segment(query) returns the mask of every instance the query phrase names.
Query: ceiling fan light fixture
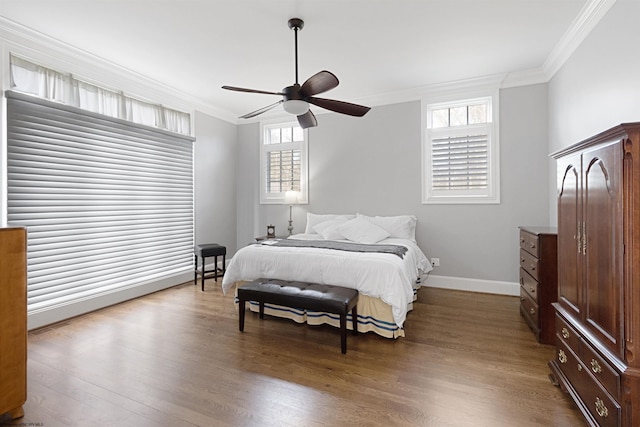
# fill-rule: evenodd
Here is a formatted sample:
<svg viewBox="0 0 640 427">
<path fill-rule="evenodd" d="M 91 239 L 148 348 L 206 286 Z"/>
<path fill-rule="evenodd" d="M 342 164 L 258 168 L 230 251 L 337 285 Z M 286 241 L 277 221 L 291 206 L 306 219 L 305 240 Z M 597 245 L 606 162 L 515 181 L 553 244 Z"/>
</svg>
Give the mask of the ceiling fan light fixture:
<svg viewBox="0 0 640 427">
<path fill-rule="evenodd" d="M 295 84 L 286 87 L 280 92 L 274 92 L 231 86 L 222 86 L 223 89 L 242 92 L 275 95 L 279 95 L 283 98 L 277 102 L 239 117 L 248 119 L 264 113 L 282 104 L 285 111 L 296 116 L 299 124 L 304 129 L 317 126 L 317 120 L 310 108 L 310 104 L 338 113 L 359 117 L 363 116 L 371 109 L 369 107 L 331 99 L 319 98 L 314 96 L 328 91 L 338 86 L 339 82 L 338 78 L 331 72 L 324 70 L 317 73 L 308 78 L 301 86 L 298 82 L 298 49 L 297 34 L 304 26 L 303 19 L 293 18 L 288 21 L 289 28 L 294 30 L 295 64 Z"/>
<path fill-rule="evenodd" d="M 301 115 L 306 113 L 309 109 L 309 103 L 305 101 L 301 100 L 288 100 L 283 102 L 283 106 L 285 111 L 291 114 L 297 115 Z"/>
</svg>

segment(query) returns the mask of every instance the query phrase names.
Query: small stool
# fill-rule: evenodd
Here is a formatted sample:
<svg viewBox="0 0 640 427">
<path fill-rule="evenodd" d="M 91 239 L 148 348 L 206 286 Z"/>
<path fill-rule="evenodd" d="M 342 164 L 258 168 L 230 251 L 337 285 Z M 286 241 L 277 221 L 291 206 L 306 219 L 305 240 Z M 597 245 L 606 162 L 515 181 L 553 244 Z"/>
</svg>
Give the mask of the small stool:
<svg viewBox="0 0 640 427">
<path fill-rule="evenodd" d="M 201 281 L 202 291 L 204 291 L 204 285 L 205 279 L 213 277 L 217 282 L 218 272 L 222 278 L 226 270 L 226 247 L 215 243 L 213 244 L 201 244 L 196 246 L 194 252 L 195 258 L 194 281 L 194 285 L 197 285 L 198 269 L 198 257 L 202 257 L 202 262 Z M 214 268 L 210 270 L 206 270 L 206 257 L 214 257 Z M 222 269 L 218 268 L 218 256 L 222 256 Z M 213 273 L 212 275 L 206 276 L 209 273 Z"/>
</svg>

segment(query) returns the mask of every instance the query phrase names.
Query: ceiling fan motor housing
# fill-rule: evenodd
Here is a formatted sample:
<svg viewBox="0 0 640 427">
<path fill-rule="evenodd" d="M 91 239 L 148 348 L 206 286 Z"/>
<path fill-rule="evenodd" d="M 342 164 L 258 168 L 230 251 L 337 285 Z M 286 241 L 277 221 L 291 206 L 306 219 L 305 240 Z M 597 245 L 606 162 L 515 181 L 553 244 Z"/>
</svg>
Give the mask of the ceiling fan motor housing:
<svg viewBox="0 0 640 427">
<path fill-rule="evenodd" d="M 288 25 L 290 29 L 295 30 L 302 30 L 304 26 L 304 22 L 302 19 L 296 18 L 292 18 L 288 21 Z"/>
<path fill-rule="evenodd" d="M 298 84 L 294 84 L 294 85 L 289 86 L 282 89 L 283 96 L 285 101 L 294 100 L 299 100 L 306 101 L 306 100 L 302 95 L 300 92 L 300 87 L 302 87 Z"/>
</svg>

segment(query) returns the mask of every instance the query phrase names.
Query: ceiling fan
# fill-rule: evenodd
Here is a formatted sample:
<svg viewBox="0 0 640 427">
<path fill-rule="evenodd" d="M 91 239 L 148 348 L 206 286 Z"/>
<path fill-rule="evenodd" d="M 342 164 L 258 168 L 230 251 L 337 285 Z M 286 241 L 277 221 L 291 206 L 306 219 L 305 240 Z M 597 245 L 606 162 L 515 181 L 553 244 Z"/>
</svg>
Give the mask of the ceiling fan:
<svg viewBox="0 0 640 427">
<path fill-rule="evenodd" d="M 293 18 L 288 21 L 289 28 L 294 30 L 295 52 L 295 84 L 286 87 L 280 92 L 273 92 L 229 86 L 222 86 L 223 89 L 242 92 L 276 95 L 282 96 L 282 100 L 239 117 L 247 119 L 266 112 L 282 104 L 285 111 L 296 115 L 301 128 L 317 127 L 317 120 L 309 108 L 310 103 L 328 110 L 343 114 L 360 117 L 364 116 L 371 108 L 342 101 L 316 97 L 315 95 L 328 91 L 338 86 L 339 82 L 334 74 L 326 70 L 318 72 L 305 81 L 301 86 L 298 82 L 298 49 L 297 34 L 304 26 L 303 19 Z"/>
</svg>

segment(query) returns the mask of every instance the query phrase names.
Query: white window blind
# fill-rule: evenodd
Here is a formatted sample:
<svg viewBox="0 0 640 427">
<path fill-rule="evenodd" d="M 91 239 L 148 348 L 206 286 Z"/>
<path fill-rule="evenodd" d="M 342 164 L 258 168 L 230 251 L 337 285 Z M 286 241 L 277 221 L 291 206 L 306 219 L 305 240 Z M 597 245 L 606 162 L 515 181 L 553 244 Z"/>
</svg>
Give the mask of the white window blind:
<svg viewBox="0 0 640 427">
<path fill-rule="evenodd" d="M 25 226 L 28 232 L 28 313 L 44 310 L 122 289 L 136 286 L 192 269 L 194 236 L 193 211 L 193 138 L 153 129 L 28 96 L 7 92 L 7 167 L 8 223 L 12 226 Z"/>
<path fill-rule="evenodd" d="M 278 151 L 272 151 L 268 153 L 267 158 L 268 171 L 267 180 L 267 192 L 274 193 L 279 193 L 289 191 L 300 191 L 300 178 L 301 156 L 301 150 L 282 150 Z"/>
<path fill-rule="evenodd" d="M 488 133 L 485 126 L 473 132 L 466 132 L 462 134 L 440 135 L 432 138 L 432 187 L 436 190 L 482 190 L 488 188 Z"/>
</svg>

